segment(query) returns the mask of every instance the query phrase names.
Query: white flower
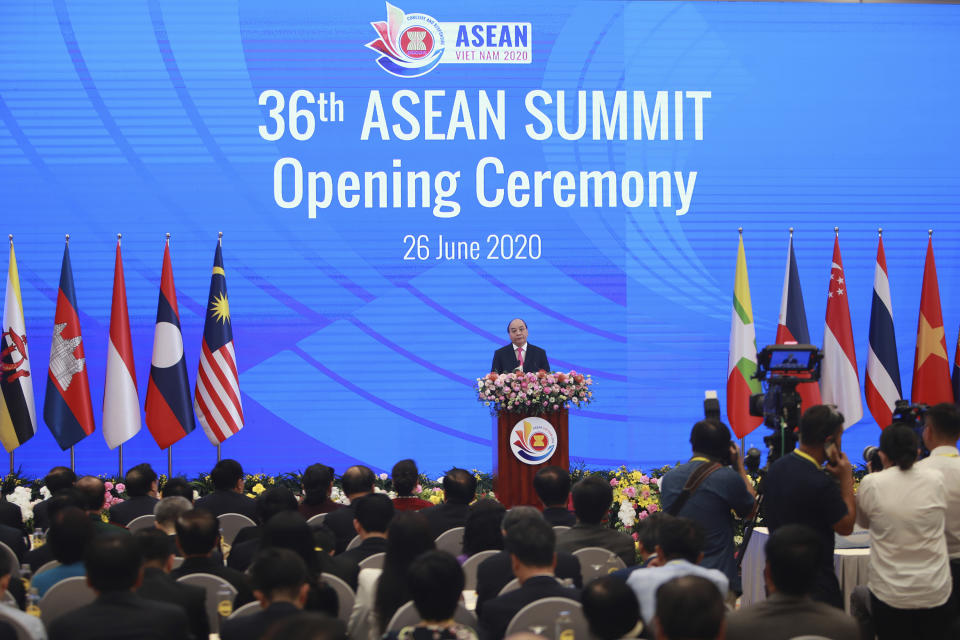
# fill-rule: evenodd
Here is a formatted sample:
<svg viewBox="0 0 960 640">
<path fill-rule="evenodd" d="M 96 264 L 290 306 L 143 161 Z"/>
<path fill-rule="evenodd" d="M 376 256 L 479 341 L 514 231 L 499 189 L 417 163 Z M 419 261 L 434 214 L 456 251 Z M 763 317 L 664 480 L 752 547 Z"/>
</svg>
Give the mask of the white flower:
<svg viewBox="0 0 960 640">
<path fill-rule="evenodd" d="M 193 500 L 195 501 L 199 499 L 200 497 L 200 493 L 195 488 L 193 491 Z"/>
<path fill-rule="evenodd" d="M 631 501 L 625 501 L 621 503 L 618 515 L 625 528 L 633 527 L 636 517 L 636 507 Z"/>
<path fill-rule="evenodd" d="M 40 495 L 42 499 L 46 499 L 50 497 L 52 495 L 49 489 L 45 486 L 43 486 L 40 490 Z"/>
<path fill-rule="evenodd" d="M 386 481 L 388 478 L 388 474 L 386 473 L 383 473 L 379 474 L 379 479 L 383 481 Z"/>
</svg>

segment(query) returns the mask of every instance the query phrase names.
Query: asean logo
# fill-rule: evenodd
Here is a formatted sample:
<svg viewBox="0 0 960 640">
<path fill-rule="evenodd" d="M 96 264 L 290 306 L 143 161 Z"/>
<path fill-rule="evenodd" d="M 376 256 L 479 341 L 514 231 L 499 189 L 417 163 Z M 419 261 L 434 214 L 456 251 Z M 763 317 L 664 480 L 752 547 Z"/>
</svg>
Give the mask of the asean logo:
<svg viewBox="0 0 960 640">
<path fill-rule="evenodd" d="M 556 432 L 550 423 L 542 418 L 530 417 L 522 420 L 515 425 L 511 431 L 511 449 L 516 457 L 522 462 L 532 465 L 542 464 L 551 458 L 556 450 L 558 438 Z"/>
<path fill-rule="evenodd" d="M 406 14 L 400 9 L 386 2 L 387 12 L 387 21 L 371 22 L 379 37 L 365 46 L 380 54 L 376 61 L 381 68 L 394 76 L 408 78 L 421 76 L 433 70 L 440 61 L 444 52 L 445 40 L 440 23 L 430 16 L 420 13 Z"/>
</svg>

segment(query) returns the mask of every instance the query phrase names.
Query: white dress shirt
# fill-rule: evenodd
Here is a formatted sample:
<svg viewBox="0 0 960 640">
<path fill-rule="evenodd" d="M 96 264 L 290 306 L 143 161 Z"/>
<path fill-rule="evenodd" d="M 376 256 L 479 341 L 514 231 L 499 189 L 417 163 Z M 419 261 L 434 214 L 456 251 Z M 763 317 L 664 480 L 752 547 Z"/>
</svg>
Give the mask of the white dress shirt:
<svg viewBox="0 0 960 640">
<path fill-rule="evenodd" d="M 921 468 L 935 469 L 943 475 L 947 502 L 945 533 L 948 553 L 951 559 L 960 559 L 960 452 L 955 446 L 941 446 L 933 449 L 930 456 L 918 462 L 917 466 Z"/>
<path fill-rule="evenodd" d="M 634 592 L 639 602 L 641 615 L 647 627 L 652 624 L 656 608 L 656 594 L 658 587 L 676 577 L 691 575 L 703 577 L 714 583 L 724 598 L 726 598 L 729 582 L 727 577 L 722 571 L 702 567 L 683 559 L 675 559 L 662 566 L 646 568 L 632 572 L 627 580 L 627 584 Z"/>
<path fill-rule="evenodd" d="M 915 466 L 906 471 L 893 467 L 863 477 L 857 495 L 857 523 L 870 529 L 870 546 L 868 587 L 876 597 L 891 607 L 902 609 L 927 609 L 944 604 L 950 597 L 952 584 L 944 532 L 946 508 L 946 498 L 943 475 L 934 469 Z"/>
</svg>

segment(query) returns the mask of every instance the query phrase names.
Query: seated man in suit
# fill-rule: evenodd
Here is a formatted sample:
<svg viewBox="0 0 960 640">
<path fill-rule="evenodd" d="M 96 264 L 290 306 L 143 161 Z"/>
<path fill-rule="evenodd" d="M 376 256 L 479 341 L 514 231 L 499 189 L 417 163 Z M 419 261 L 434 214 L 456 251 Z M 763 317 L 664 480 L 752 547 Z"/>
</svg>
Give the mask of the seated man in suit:
<svg viewBox="0 0 960 640">
<path fill-rule="evenodd" d="M 562 586 L 555 578 L 554 570 L 556 566 L 555 535 L 551 526 L 543 519 L 525 518 L 512 526 L 506 533 L 505 546 L 510 555 L 512 569 L 520 584 L 520 588 L 493 599 L 485 604 L 479 616 L 480 635 L 482 640 L 499 640 L 503 638 L 510 621 L 524 606 L 542 598 L 558 596 L 580 601 L 579 589 Z"/>
<path fill-rule="evenodd" d="M 345 551 L 338 557 L 341 561 L 359 565 L 361 561 L 373 555 L 386 552 L 387 545 L 386 532 L 394 513 L 392 501 L 386 494 L 374 493 L 362 497 L 353 502 L 355 516 L 354 521 L 355 530 L 362 540 L 361 545 Z"/>
<path fill-rule="evenodd" d="M 245 575 L 235 570 L 224 566 L 222 562 L 214 559 L 214 552 L 220 540 L 218 520 L 209 512 L 198 508 L 182 514 L 176 521 L 177 543 L 184 560 L 180 567 L 172 571 L 171 575 L 176 579 L 194 573 L 209 573 L 224 579 L 238 590 L 234 603 L 235 608 L 253 600 L 253 595 Z"/>
<path fill-rule="evenodd" d="M 271 548 L 260 552 L 254 562 L 251 570 L 254 593 L 263 608 L 262 610 L 247 616 L 225 621 L 222 626 L 220 636 L 221 640 L 256 640 L 262 638 L 268 629 L 277 621 L 300 612 L 306 603 L 309 587 L 307 580 L 307 568 L 302 558 L 294 552 L 287 549 Z"/>
<path fill-rule="evenodd" d="M 427 519 L 430 525 L 432 534 L 435 538 L 450 529 L 464 526 L 470 509 L 469 505 L 473 502 L 476 496 L 477 478 L 471 473 L 463 469 L 453 468 L 446 473 L 442 482 L 444 493 L 444 502 L 420 511 Z"/>
<path fill-rule="evenodd" d="M 72 487 L 63 489 L 46 501 L 47 503 L 46 515 L 51 521 L 56 519 L 57 514 L 68 507 L 72 507 L 83 510 L 84 504 L 84 498 L 76 488 Z M 34 572 L 47 563 L 54 560 L 52 548 L 48 543 L 31 549 L 25 556 L 24 561 Z"/>
<path fill-rule="evenodd" d="M 146 528 L 135 532 L 134 537 L 143 558 L 143 579 L 136 592 L 141 598 L 172 604 L 182 609 L 187 616 L 190 630 L 195 640 L 206 640 L 209 635 L 209 624 L 206 612 L 206 591 L 201 587 L 177 582 L 169 575 L 172 568 L 174 555 L 170 553 L 166 535 L 157 528 Z"/>
<path fill-rule="evenodd" d="M 724 638 L 724 616 L 725 610 L 723 597 L 712 582 L 700 576 L 687 575 L 671 579 L 659 587 L 656 594 L 656 607 L 655 628 L 657 640 L 688 640 L 694 638 L 708 640 Z M 752 636 L 756 638 L 767 638 L 761 634 Z"/>
<path fill-rule="evenodd" d="M 106 501 L 106 491 L 104 481 L 100 478 L 92 476 L 82 476 L 77 482 L 75 486 L 82 496 L 84 503 L 83 507 L 93 525 L 95 535 L 121 532 L 125 535 L 129 533 L 125 528 L 104 522 L 101 517 Z"/>
<path fill-rule="evenodd" d="M 83 576 L 85 572 L 83 561 L 85 551 L 94 535 L 94 528 L 86 514 L 76 507 L 68 507 L 56 513 L 47 538 L 47 544 L 51 549 L 54 559 L 60 562 L 61 564 L 34 577 L 30 587 L 37 589 L 41 598 L 51 586 L 65 578 Z"/>
<path fill-rule="evenodd" d="M 356 499 L 374 492 L 375 476 L 370 469 L 362 465 L 357 465 L 347 468 L 341 479 L 341 486 L 346 497 L 350 500 L 351 504 L 330 513 L 324 520 L 324 525 L 332 531 L 336 538 L 336 553 L 342 553 L 356 534 L 353 523 L 354 517 L 353 503 Z"/>
<path fill-rule="evenodd" d="M 272 487 L 262 492 L 255 500 L 257 507 L 258 520 L 262 525 L 245 527 L 238 532 L 233 542 L 228 558 L 227 566 L 244 572 L 252 563 L 255 554 L 259 550 L 263 527 L 273 516 L 279 513 L 289 511 L 297 511 L 297 499 L 291 490 L 285 487 Z"/>
<path fill-rule="evenodd" d="M 45 477 L 43 484 L 51 493 L 51 497 L 44 500 L 35 505 L 33 510 L 34 516 L 34 527 L 39 528 L 45 531 L 50 527 L 51 520 L 47 510 L 51 498 L 63 489 L 72 488 L 77 481 L 77 477 L 74 471 L 67 467 L 61 466 L 56 466 L 51 469 Z"/>
<path fill-rule="evenodd" d="M 547 466 L 539 469 L 536 473 L 533 480 L 533 486 L 540 502 L 544 505 L 543 516 L 545 520 L 553 526 L 573 526 L 576 522 L 576 515 L 569 511 L 567 507 L 570 489 L 570 475 L 566 469 L 556 466 Z"/>
<path fill-rule="evenodd" d="M 558 533 L 557 549 L 572 552 L 585 547 L 602 547 L 614 553 L 628 566 L 635 564 L 636 556 L 634 541 L 628 533 L 616 531 L 603 523 L 613 501 L 613 493 L 610 484 L 600 476 L 592 475 L 584 478 L 575 484 L 572 491 L 573 503 L 577 522 L 571 529 Z"/>
<path fill-rule="evenodd" d="M 157 501 L 158 492 L 157 487 L 158 476 L 148 463 L 142 463 L 128 470 L 124 478 L 128 499 L 111 507 L 109 511 L 110 522 L 120 526 L 126 527 L 129 522 L 140 516 L 151 514 Z"/>
<path fill-rule="evenodd" d="M 231 459 L 224 459 L 217 462 L 209 475 L 214 486 L 214 492 L 203 497 L 196 501 L 195 507 L 205 509 L 217 517 L 226 513 L 238 513 L 257 521 L 255 501 L 244 494 L 244 472 L 239 462 Z"/>
<path fill-rule="evenodd" d="M 163 497 L 154 507 L 155 528 L 163 532 L 167 537 L 170 554 L 178 557 L 180 553 L 176 543 L 176 522 L 179 516 L 193 509 L 192 504 L 186 499 L 180 496 Z"/>
<path fill-rule="evenodd" d="M 0 620 L 11 620 L 18 623 L 27 630 L 30 640 L 43 640 L 47 638 L 46 630 L 39 617 L 27 614 L 14 605 L 0 602 Z M 8 554 L 0 554 L 0 592 L 6 592 L 11 585 L 12 564 Z"/>
<path fill-rule="evenodd" d="M 99 535 L 91 541 L 85 554 L 85 562 L 88 584 L 98 595 L 94 602 L 59 616 L 49 626 L 49 640 L 99 640 L 103 638 L 136 638 L 146 640 L 163 640 L 189 637 L 187 618 L 183 610 L 173 605 L 144 599 L 133 592 L 140 583 L 143 575 L 142 559 L 137 544 L 130 535 Z"/>
<path fill-rule="evenodd" d="M 638 605 L 635 595 L 622 579 L 609 575 L 595 579 L 584 588 L 581 594 L 581 600 L 584 615 L 588 622 L 592 634 L 598 640 L 612 640 L 635 637 L 643 628 Z"/>
<path fill-rule="evenodd" d="M 527 373 L 541 370 L 550 371 L 550 367 L 545 350 L 527 342 L 528 331 L 526 323 L 523 319 L 515 318 L 508 325 L 508 333 L 511 343 L 495 351 L 491 368 L 491 372 L 502 373 L 509 373 L 519 369 Z"/>
<path fill-rule="evenodd" d="M 182 497 L 190 502 L 192 507 L 194 499 L 194 490 L 192 485 L 183 476 L 179 476 L 168 479 L 161 491 L 161 498 L 174 497 Z"/>
<path fill-rule="evenodd" d="M 321 463 L 316 463 L 309 466 L 304 472 L 301 479 L 301 486 L 303 490 L 303 498 L 298 507 L 301 514 L 309 520 L 313 516 L 338 510 L 343 506 L 331 500 L 334 476 L 334 469 Z"/>
</svg>

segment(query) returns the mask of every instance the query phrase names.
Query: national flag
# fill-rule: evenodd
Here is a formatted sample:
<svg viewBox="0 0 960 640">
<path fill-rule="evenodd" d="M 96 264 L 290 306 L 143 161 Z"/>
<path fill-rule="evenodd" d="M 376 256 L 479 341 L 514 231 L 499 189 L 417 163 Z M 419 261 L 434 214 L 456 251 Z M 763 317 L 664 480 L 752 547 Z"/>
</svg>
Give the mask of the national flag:
<svg viewBox="0 0 960 640">
<path fill-rule="evenodd" d="M 44 408 L 44 419 L 61 449 L 65 450 L 71 447 L 94 431 L 94 422 L 87 370 L 68 244 L 64 250 L 55 314 Z"/>
<path fill-rule="evenodd" d="M 151 369 L 145 405 L 146 421 L 148 427 L 160 448 L 165 449 L 194 430 L 195 424 L 190 398 L 190 392 L 169 249 L 169 238 L 164 249 L 161 284 L 158 303 Z"/>
<path fill-rule="evenodd" d="M 953 402 L 954 397 L 950 376 L 950 371 L 945 339 L 936 269 L 932 244 L 932 231 L 928 242 L 922 287 L 911 397 L 912 402 L 932 405 L 944 402 Z"/>
<path fill-rule="evenodd" d="M 958 332 L 957 344 L 955 349 L 954 364 L 952 375 L 952 386 L 955 403 L 960 403 L 960 332 Z"/>
<path fill-rule="evenodd" d="M 749 415 L 749 401 L 752 394 L 761 392 L 760 382 L 753 377 L 757 368 L 757 351 L 744 246 L 741 233 L 738 248 L 728 361 L 727 400 L 727 414 L 730 425 L 738 437 L 743 437 L 761 424 L 762 418 Z"/>
<path fill-rule="evenodd" d="M 125 286 L 120 240 L 118 236 L 116 250 L 112 305 L 103 404 L 103 434 L 109 448 L 113 449 L 131 438 L 138 433 L 141 427 L 141 420 Z"/>
<path fill-rule="evenodd" d="M 828 294 L 824 335 L 823 360 L 821 367 L 821 392 L 824 403 L 836 405 L 845 418 L 844 429 L 859 421 L 863 415 L 858 373 L 849 309 L 847 290 L 839 244 L 838 234 L 835 239 Z"/>
<path fill-rule="evenodd" d="M 11 452 L 32 437 L 36 431 L 36 416 L 30 364 L 28 353 L 22 299 L 13 242 L 11 235 L 8 273 L 6 283 L 4 308 L 0 339 L 0 440 L 7 451 Z"/>
<path fill-rule="evenodd" d="M 240 396 L 238 374 L 233 342 L 231 319 L 220 243 L 218 242 L 215 254 L 208 300 L 201 355 L 194 396 L 194 407 L 199 421 L 211 443 L 217 445 L 243 428 L 243 415 Z"/>
<path fill-rule="evenodd" d="M 791 228 L 788 251 L 775 343 L 780 344 L 794 343 L 801 344 L 810 344 L 810 339 L 797 264 L 793 246 L 793 233 Z M 802 407 L 805 409 L 822 403 L 819 384 L 815 381 L 797 385 L 797 390 L 801 397 Z"/>
<path fill-rule="evenodd" d="M 902 391 L 892 315 L 892 307 L 885 254 L 881 237 L 878 241 L 869 335 L 869 350 L 866 370 L 865 391 L 868 408 L 880 427 L 884 428 L 890 424 L 896 401 L 902 399 Z"/>
</svg>

